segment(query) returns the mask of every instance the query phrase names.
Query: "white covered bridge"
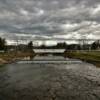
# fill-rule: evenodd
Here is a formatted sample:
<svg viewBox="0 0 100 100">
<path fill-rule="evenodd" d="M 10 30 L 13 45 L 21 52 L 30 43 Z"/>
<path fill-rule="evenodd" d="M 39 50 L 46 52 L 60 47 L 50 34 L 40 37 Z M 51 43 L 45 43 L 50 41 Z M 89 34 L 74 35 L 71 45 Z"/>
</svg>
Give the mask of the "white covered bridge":
<svg viewBox="0 0 100 100">
<path fill-rule="evenodd" d="M 65 49 L 34 49 L 35 53 L 64 53 Z"/>
</svg>

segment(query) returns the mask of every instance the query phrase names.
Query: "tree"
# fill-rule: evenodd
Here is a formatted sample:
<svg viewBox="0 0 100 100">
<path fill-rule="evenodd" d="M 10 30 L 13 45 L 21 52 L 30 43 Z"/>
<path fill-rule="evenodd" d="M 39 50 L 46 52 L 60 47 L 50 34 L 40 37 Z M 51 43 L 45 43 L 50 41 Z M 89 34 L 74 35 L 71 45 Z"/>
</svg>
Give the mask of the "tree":
<svg viewBox="0 0 100 100">
<path fill-rule="evenodd" d="M 28 51 L 30 54 L 30 59 L 34 59 L 32 58 L 36 55 L 35 54 L 33 50 L 33 42 L 31 40 L 28 44 Z"/>
<path fill-rule="evenodd" d="M 91 47 L 93 50 L 98 49 L 100 46 L 99 40 L 98 40 L 94 42 L 93 43 Z"/>
<path fill-rule="evenodd" d="M 62 43 L 57 43 L 57 46 L 55 47 L 60 48 L 67 48 L 67 44 L 64 42 Z"/>
<path fill-rule="evenodd" d="M 6 40 L 0 37 L 0 50 L 6 50 Z"/>
<path fill-rule="evenodd" d="M 33 50 L 33 42 L 31 40 L 28 44 L 28 50 Z"/>
</svg>

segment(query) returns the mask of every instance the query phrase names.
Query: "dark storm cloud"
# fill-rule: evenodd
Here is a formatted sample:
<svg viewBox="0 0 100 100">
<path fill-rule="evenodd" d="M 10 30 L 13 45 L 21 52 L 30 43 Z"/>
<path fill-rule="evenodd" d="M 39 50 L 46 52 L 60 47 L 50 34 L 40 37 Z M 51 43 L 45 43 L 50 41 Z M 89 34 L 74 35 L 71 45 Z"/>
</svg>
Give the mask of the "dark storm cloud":
<svg viewBox="0 0 100 100">
<path fill-rule="evenodd" d="M 27 38 L 33 36 L 33 38 L 39 37 L 55 37 L 61 35 L 61 37 L 67 38 L 69 35 L 71 39 L 74 36 L 78 38 L 81 38 L 83 35 L 89 37 L 90 35 L 92 39 L 93 38 L 100 37 L 99 33 L 100 31 L 100 0 L 0 0 L 0 35 L 7 38 L 11 38 L 13 39 L 17 37 L 15 36 L 23 36 Z"/>
</svg>

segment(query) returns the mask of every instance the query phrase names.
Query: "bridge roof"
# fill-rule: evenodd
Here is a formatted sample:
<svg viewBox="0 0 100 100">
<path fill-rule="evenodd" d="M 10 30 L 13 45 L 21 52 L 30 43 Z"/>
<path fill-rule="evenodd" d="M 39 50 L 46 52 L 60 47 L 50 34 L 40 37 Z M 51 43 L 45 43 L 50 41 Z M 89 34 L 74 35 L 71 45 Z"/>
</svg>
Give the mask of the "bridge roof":
<svg viewBox="0 0 100 100">
<path fill-rule="evenodd" d="M 34 49 L 35 53 L 63 53 L 65 50 L 66 49 Z"/>
</svg>

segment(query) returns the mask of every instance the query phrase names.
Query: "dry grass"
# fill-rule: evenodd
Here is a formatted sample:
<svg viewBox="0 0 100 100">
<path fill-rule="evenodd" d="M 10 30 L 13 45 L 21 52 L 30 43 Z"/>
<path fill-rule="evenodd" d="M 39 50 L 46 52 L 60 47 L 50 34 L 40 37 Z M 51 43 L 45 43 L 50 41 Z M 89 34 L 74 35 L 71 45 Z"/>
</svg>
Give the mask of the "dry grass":
<svg viewBox="0 0 100 100">
<path fill-rule="evenodd" d="M 65 55 L 69 57 L 74 58 L 80 59 L 94 64 L 98 67 L 100 67 L 100 52 L 86 52 L 82 51 L 84 52 L 66 52 Z"/>
<path fill-rule="evenodd" d="M 10 52 L 8 53 L 0 53 L 0 57 L 1 61 L 0 60 L 0 65 L 3 64 L 10 63 L 16 60 L 17 59 L 22 59 L 26 57 L 29 57 L 34 54 L 27 52 L 16 52 L 18 53 L 14 52 Z"/>
</svg>

